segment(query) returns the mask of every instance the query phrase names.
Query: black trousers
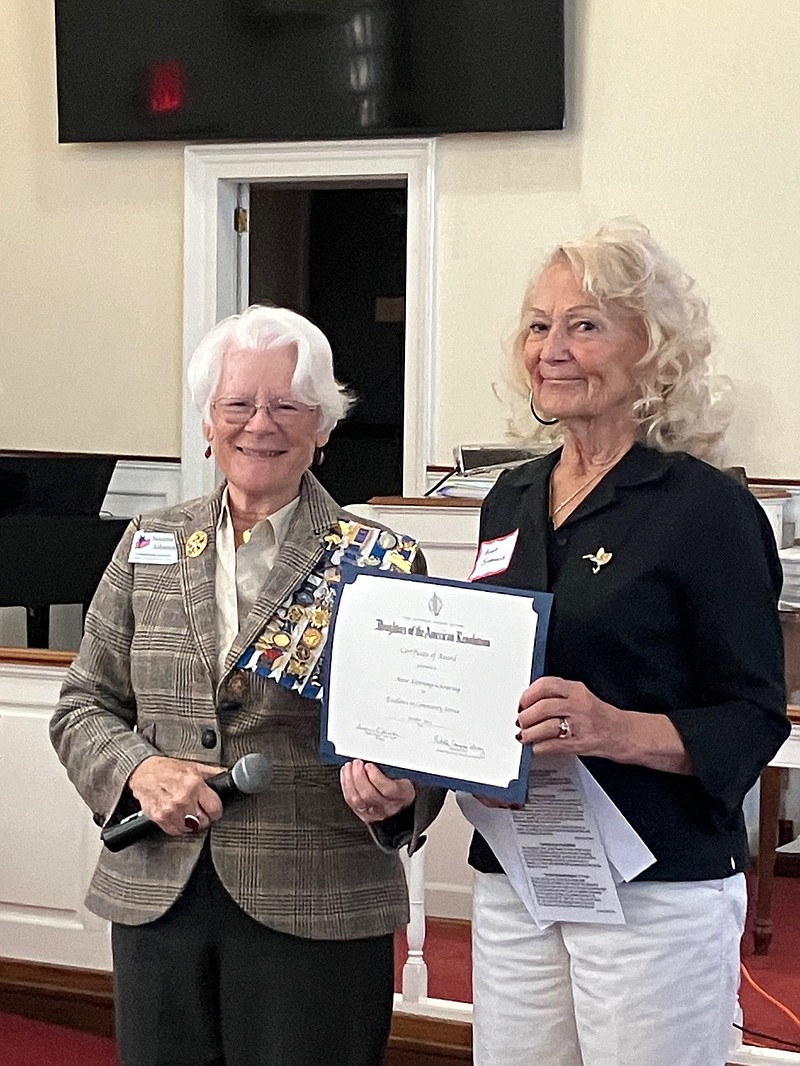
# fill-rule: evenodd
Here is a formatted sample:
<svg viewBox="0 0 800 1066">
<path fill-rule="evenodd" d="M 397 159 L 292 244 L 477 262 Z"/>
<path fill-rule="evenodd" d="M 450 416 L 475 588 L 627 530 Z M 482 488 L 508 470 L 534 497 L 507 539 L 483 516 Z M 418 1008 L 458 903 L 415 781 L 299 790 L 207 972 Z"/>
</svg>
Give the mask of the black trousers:
<svg viewBox="0 0 800 1066">
<path fill-rule="evenodd" d="M 118 1049 L 122 1066 L 380 1066 L 390 1032 L 393 990 L 393 936 L 389 935 L 350 941 L 318 941 L 290 936 L 270 929 L 253 920 L 236 905 L 219 882 L 207 848 L 183 894 L 164 917 L 143 926 L 112 925 Z"/>
</svg>

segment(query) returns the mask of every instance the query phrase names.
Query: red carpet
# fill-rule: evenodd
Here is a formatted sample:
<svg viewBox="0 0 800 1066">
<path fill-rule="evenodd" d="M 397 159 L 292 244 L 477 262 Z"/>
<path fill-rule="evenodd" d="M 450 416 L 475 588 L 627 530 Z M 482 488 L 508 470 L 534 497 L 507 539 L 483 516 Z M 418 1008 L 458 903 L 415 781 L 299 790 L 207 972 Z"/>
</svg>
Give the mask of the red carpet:
<svg viewBox="0 0 800 1066">
<path fill-rule="evenodd" d="M 742 960 L 754 981 L 800 1018 L 800 878 L 775 877 L 772 901 L 773 936 L 768 956 L 753 956 L 753 941 L 750 932 L 752 917 L 748 916 L 747 929 L 743 943 Z M 800 1028 L 752 988 L 743 976 L 741 985 L 740 998 L 746 1027 L 781 1038 L 795 1045 L 800 1045 Z M 746 1037 L 744 1042 L 791 1050 L 800 1050 L 798 1046 L 793 1047 L 756 1037 Z"/>
<path fill-rule="evenodd" d="M 37 1022 L 11 1014 L 0 1014 L 0 1066 L 119 1066 L 112 1040 Z M 775 881 L 772 911 L 775 932 L 768 957 L 757 957 L 752 954 L 752 936 L 747 929 L 743 949 L 743 960 L 754 980 L 796 1014 L 800 1012 L 800 879 L 778 877 Z M 425 954 L 429 969 L 429 995 L 433 998 L 469 1002 L 471 998 L 471 956 L 468 925 L 429 920 Z M 747 1027 L 800 1045 L 800 1030 L 780 1011 L 742 980 L 741 999 Z M 396 987 L 400 988 L 400 976 L 405 955 L 405 936 L 398 935 Z M 787 1049 L 786 1044 L 749 1035 L 744 1042 Z"/>
<path fill-rule="evenodd" d="M 0 1063 L 4 1066 L 119 1066 L 113 1040 L 33 1021 L 16 1015 L 0 1014 Z"/>
</svg>

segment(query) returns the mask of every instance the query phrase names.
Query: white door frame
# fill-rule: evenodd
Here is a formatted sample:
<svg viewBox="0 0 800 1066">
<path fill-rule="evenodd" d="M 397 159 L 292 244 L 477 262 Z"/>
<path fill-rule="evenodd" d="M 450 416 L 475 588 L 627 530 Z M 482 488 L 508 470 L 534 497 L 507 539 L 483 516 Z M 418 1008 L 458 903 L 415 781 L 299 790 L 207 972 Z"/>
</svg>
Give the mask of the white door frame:
<svg viewBox="0 0 800 1066">
<path fill-rule="evenodd" d="M 184 150 L 184 364 L 182 466 L 184 499 L 212 491 L 215 481 L 214 464 L 204 459 L 201 417 L 192 406 L 184 383 L 187 360 L 199 340 L 218 319 L 239 310 L 238 241 L 232 221 L 240 185 L 250 183 L 329 182 L 397 178 L 407 181 L 407 268 L 405 318 L 405 363 L 403 489 L 405 496 L 421 495 L 425 487 L 425 472 L 434 448 L 432 419 L 434 379 L 435 185 L 435 139 L 419 139 L 192 146 Z"/>
</svg>

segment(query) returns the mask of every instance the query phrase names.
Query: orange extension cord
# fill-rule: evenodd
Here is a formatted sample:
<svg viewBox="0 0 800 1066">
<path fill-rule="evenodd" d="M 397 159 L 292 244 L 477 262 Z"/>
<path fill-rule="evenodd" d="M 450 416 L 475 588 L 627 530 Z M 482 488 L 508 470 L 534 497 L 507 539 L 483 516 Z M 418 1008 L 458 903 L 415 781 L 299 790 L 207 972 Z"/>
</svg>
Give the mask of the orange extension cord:
<svg viewBox="0 0 800 1066">
<path fill-rule="evenodd" d="M 742 975 L 750 986 L 757 992 L 762 995 L 765 999 L 776 1007 L 785 1015 L 800 1029 L 800 1018 L 785 1005 L 771 995 L 755 981 L 743 963 L 741 965 Z M 775 1042 L 792 1045 L 792 1042 L 784 1040 L 778 1037 L 771 1037 Z M 746 1026 L 743 1026 L 743 1032 L 748 1032 Z M 758 1034 L 763 1037 L 766 1034 Z M 764 1045 L 755 1045 L 763 1047 Z"/>
</svg>

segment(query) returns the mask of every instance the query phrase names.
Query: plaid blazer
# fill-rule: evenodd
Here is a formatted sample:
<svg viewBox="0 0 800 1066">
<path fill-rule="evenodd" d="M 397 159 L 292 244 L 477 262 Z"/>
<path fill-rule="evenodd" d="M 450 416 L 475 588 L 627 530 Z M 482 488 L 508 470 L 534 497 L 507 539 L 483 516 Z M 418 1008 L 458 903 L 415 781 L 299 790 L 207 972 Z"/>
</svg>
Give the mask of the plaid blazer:
<svg viewBox="0 0 800 1066">
<path fill-rule="evenodd" d="M 51 724 L 51 740 L 70 778 L 100 824 L 111 817 L 126 794 L 126 782 L 137 765 L 153 754 L 229 766 L 248 751 L 264 752 L 273 766 L 273 780 L 264 793 L 239 799 L 210 830 L 212 856 L 219 877 L 234 900 L 256 920 L 285 933 L 316 939 L 349 939 L 384 934 L 408 921 L 407 891 L 398 851 L 390 846 L 381 846 L 343 801 L 336 768 L 319 763 L 320 704 L 235 665 L 291 591 L 302 582 L 323 556 L 322 538 L 339 518 L 349 518 L 308 471 L 303 477 L 300 500 L 278 557 L 218 676 L 216 640 L 215 533 L 222 492 L 132 520 L 101 582 L 90 608 L 79 653 L 68 671 Z M 139 925 L 160 917 L 180 895 L 199 857 L 205 834 L 193 837 L 154 836 L 116 854 L 103 850 L 88 891 L 87 906 L 96 914 L 122 924 Z M 164 565 L 128 562 L 132 538 L 141 529 L 175 534 L 178 562 Z M 441 807 L 443 793 L 419 789 L 411 830 L 404 838 L 412 852 L 425 840 L 421 833 Z M 199 529 L 208 535 L 208 548 L 193 559 L 185 553 L 186 540 Z"/>
</svg>

